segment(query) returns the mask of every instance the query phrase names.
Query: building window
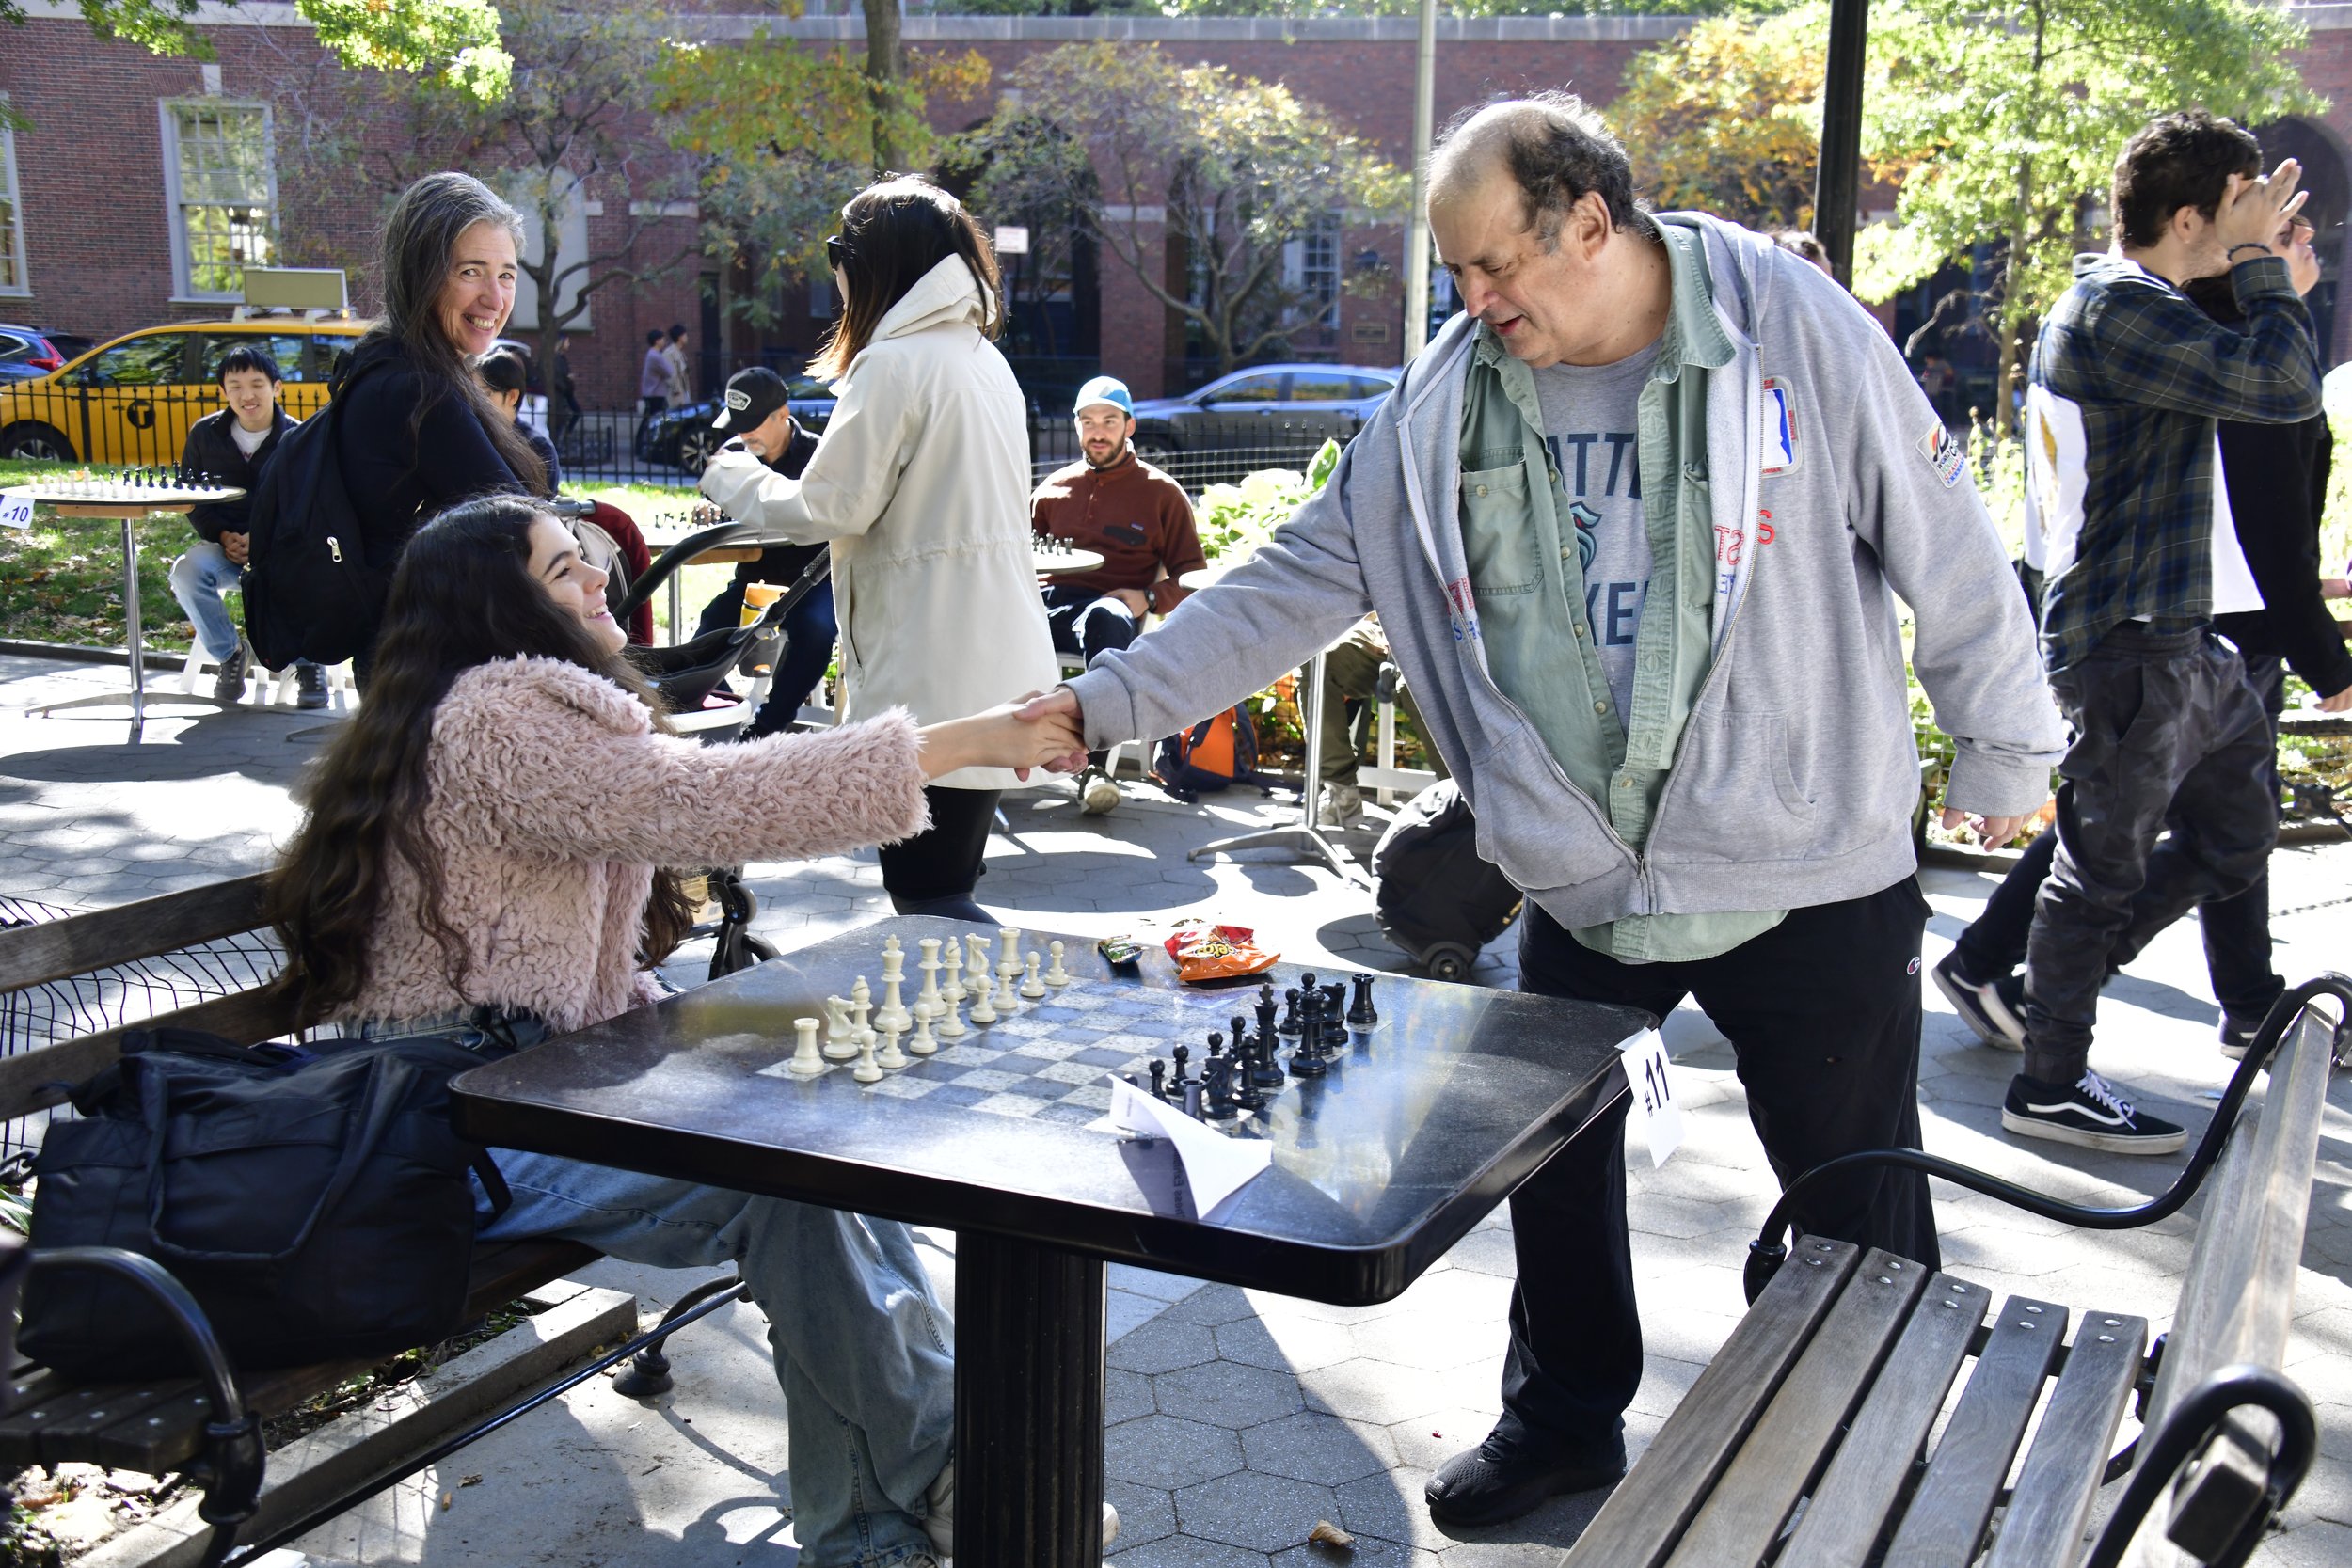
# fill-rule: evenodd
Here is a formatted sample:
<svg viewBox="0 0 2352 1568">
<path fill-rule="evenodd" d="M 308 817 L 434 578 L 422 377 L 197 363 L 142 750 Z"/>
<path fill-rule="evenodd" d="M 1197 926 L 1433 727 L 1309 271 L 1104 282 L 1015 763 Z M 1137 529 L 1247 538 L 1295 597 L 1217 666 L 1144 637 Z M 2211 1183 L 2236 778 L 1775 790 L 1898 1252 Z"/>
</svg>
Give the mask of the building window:
<svg viewBox="0 0 2352 1568">
<path fill-rule="evenodd" d="M 268 111 L 262 106 L 206 102 L 162 104 L 176 291 L 183 298 L 234 299 L 242 296 L 244 267 L 274 263 L 274 172 Z"/>
<path fill-rule="evenodd" d="M 1298 326 L 1336 329 L 1339 324 L 1339 297 L 1341 225 L 1339 214 L 1326 214 L 1316 227 L 1301 237 L 1285 243 L 1283 260 L 1284 282 L 1295 301 L 1292 321 Z"/>
<path fill-rule="evenodd" d="M 12 132 L 0 125 L 0 294 L 22 294 L 29 293 Z M 5 105 L 7 95 L 0 93 L 0 105 Z"/>
</svg>

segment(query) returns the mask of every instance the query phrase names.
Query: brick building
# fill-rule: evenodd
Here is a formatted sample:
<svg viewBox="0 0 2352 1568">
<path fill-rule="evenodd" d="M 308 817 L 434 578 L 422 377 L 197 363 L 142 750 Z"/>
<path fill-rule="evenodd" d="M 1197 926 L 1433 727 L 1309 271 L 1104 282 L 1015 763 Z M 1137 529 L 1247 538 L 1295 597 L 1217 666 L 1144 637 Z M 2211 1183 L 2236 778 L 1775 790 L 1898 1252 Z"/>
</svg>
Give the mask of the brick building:
<svg viewBox="0 0 2352 1568">
<path fill-rule="evenodd" d="M 0 30 L 0 91 L 32 126 L 0 141 L 0 317 L 99 339 L 159 320 L 221 314 L 234 302 L 236 270 L 246 260 L 351 268 L 355 308 L 375 304 L 365 266 L 388 189 L 367 176 L 367 159 L 291 178 L 307 127 L 300 83 L 333 79 L 292 7 L 254 3 L 205 15 L 219 58 L 204 65 L 95 40 L 72 4 L 30 0 L 26 24 Z M 1182 63 L 1206 62 L 1283 84 L 1357 128 L 1402 165 L 1410 148 L 1414 26 L 1409 17 L 1321 20 L 914 16 L 904 25 L 910 48 L 979 52 L 1001 79 L 1025 57 L 1075 40 L 1154 40 Z M 776 323 L 756 331 L 726 307 L 742 283 L 692 251 L 695 221 L 691 204 L 652 202 L 609 180 L 587 186 L 564 243 L 612 248 L 631 235 L 641 261 L 685 257 L 653 285 L 597 293 L 571 352 L 583 403 L 611 409 L 630 404 L 645 331 L 683 321 L 697 329 L 704 383 L 742 362 L 795 364 L 815 345 L 832 304 L 822 285 L 791 292 Z M 1673 17 L 1444 19 L 1439 24 L 1436 99 L 1439 118 L 1495 91 L 1565 85 L 1605 103 L 1632 54 L 1685 24 Z M 2312 35 L 2303 61 L 2310 84 L 2336 103 L 2326 119 L 2266 129 L 2265 139 L 2308 163 L 2329 280 L 2320 304 L 2334 361 L 2352 357 L 2352 312 L 2332 309 L 2333 280 L 2344 271 L 2352 186 L 2352 5 L 2304 8 Z M 1188 373 L 1183 327 L 1121 265 L 1104 258 L 1074 272 L 1063 301 L 1073 356 L 1127 378 L 1140 395 L 1176 389 Z M 1300 356 L 1393 364 L 1401 333 L 1401 290 L 1361 298 L 1336 287 L 1343 270 L 1401 265 L 1402 229 L 1338 224 L 1296 261 L 1332 283 L 1332 314 L 1293 341 Z M 722 44 L 761 27 L 814 44 L 863 50 L 857 16 L 733 14 L 724 0 L 680 6 L 681 31 Z M 934 104 L 938 129 L 963 130 L 986 105 Z M 363 127 L 361 146 L 396 132 Z"/>
</svg>

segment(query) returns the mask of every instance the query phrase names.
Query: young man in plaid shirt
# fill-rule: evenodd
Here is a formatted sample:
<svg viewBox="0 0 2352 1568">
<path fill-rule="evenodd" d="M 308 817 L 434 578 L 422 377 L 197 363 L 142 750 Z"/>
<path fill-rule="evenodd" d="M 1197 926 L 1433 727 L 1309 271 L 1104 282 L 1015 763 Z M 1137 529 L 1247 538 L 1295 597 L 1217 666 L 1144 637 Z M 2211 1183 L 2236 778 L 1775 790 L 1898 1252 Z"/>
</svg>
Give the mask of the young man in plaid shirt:
<svg viewBox="0 0 2352 1568">
<path fill-rule="evenodd" d="M 2031 479 L 2050 537 L 2042 627 L 2044 665 L 2075 737 L 2060 767 L 2056 860 L 2036 905 L 2026 961 L 2024 1064 L 2003 1105 L 2003 1126 L 2016 1134 L 2134 1154 L 2169 1154 L 2186 1142 L 2185 1129 L 2135 1109 L 2087 1066 L 2098 994 L 2126 931 L 2156 929 L 2199 903 L 2240 892 L 2263 871 L 2277 833 L 2265 714 L 2236 653 L 2212 628 L 2217 419 L 2282 424 L 2310 419 L 2319 408 L 2319 372 L 2310 318 L 2270 241 L 2303 202 L 2292 159 L 2264 181 L 2258 142 L 2236 125 L 2198 111 L 2162 116 L 2130 139 L 2116 166 L 2112 202 L 2118 252 L 2083 274 L 2049 314 L 2033 356 L 2026 431 Z M 2180 284 L 2227 274 L 2245 318 L 2242 329 L 2215 323 L 2182 293 Z M 1994 976 L 1938 974 L 1963 1008 L 1991 993 Z"/>
</svg>

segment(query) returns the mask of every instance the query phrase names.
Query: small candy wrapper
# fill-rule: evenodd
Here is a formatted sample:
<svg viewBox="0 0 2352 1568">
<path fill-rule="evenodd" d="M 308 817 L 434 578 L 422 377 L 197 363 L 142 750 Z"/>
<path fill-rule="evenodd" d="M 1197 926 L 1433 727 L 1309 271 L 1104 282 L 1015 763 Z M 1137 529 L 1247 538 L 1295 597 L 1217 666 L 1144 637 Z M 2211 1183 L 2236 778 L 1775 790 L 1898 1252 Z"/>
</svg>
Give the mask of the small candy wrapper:
<svg viewBox="0 0 2352 1568">
<path fill-rule="evenodd" d="M 1224 925 L 1182 927 L 1164 945 L 1177 965 L 1179 977 L 1185 982 L 1200 982 L 1254 974 L 1274 966 L 1279 954 L 1254 946 L 1252 929 Z"/>
<path fill-rule="evenodd" d="M 1100 940 L 1097 943 L 1098 952 L 1115 971 L 1133 973 L 1136 971 L 1143 947 L 1141 943 L 1130 937 L 1119 936 Z"/>
</svg>

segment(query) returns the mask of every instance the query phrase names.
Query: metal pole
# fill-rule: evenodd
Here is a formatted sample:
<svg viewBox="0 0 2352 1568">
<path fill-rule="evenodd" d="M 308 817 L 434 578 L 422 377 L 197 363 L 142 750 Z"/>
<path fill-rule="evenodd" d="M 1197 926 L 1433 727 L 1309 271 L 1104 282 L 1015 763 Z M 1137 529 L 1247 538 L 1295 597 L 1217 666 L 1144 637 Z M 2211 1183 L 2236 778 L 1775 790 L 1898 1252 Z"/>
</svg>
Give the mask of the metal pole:
<svg viewBox="0 0 2352 1568">
<path fill-rule="evenodd" d="M 1851 288 L 1852 281 L 1851 264 L 1857 198 L 1868 0 L 1832 0 L 1820 160 L 1817 170 L 1813 230 L 1830 259 L 1837 280 Z"/>
<path fill-rule="evenodd" d="M 1434 135 L 1434 71 L 1437 0 L 1421 0 L 1419 39 L 1416 65 L 1414 143 L 1410 202 L 1405 245 L 1405 320 L 1400 360 L 1410 361 L 1426 342 L 1429 308 L 1429 237 L 1426 206 L 1430 143 Z"/>
<path fill-rule="evenodd" d="M 132 685 L 130 738 L 135 744 L 142 738 L 144 715 L 143 659 L 138 545 L 135 518 L 127 512 L 121 520 L 125 566 L 124 605 L 127 659 Z"/>
</svg>

